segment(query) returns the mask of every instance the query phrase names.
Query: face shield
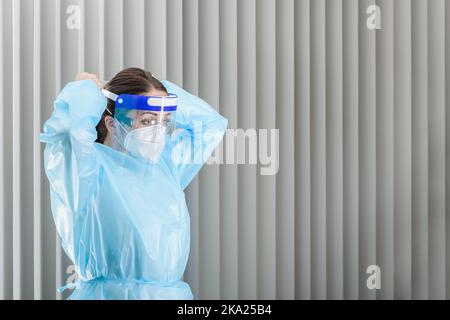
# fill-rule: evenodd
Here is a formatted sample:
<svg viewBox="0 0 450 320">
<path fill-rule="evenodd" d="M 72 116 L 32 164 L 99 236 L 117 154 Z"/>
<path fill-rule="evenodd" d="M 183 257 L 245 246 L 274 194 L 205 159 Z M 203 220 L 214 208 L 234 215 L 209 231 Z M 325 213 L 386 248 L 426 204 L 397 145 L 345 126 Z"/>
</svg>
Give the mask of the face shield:
<svg viewBox="0 0 450 320">
<path fill-rule="evenodd" d="M 125 94 L 118 95 L 103 89 L 102 92 L 107 98 L 115 101 L 114 125 L 112 133 L 112 143 L 111 147 L 119 151 L 127 153 L 133 156 L 142 158 L 150 161 L 156 163 L 159 159 L 165 144 L 166 135 L 172 133 L 175 128 L 175 121 L 178 99 L 176 95 L 170 94 L 167 96 L 148 96 Z"/>
</svg>

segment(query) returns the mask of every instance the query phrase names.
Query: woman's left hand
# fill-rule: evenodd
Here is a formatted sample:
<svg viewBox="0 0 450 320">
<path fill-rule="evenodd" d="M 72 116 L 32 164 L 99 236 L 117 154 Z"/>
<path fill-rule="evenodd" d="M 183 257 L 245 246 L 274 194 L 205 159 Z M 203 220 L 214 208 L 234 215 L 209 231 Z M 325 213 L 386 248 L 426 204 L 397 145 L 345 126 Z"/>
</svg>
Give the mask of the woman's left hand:
<svg viewBox="0 0 450 320">
<path fill-rule="evenodd" d="M 95 82 L 98 88 L 101 89 L 103 88 L 103 84 L 100 80 L 98 76 L 95 74 L 91 74 L 86 72 L 82 72 L 77 75 L 75 80 L 78 81 L 85 80 L 89 80 L 89 79 Z"/>
</svg>

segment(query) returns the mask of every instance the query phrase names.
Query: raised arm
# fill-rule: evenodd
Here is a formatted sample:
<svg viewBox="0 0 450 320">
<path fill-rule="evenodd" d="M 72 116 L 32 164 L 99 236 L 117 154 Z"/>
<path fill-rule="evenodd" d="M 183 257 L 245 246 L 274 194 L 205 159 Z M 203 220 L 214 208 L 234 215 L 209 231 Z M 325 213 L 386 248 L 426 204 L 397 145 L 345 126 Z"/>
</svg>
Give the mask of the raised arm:
<svg viewBox="0 0 450 320">
<path fill-rule="evenodd" d="M 52 212 L 57 228 L 63 242 L 63 246 L 69 256 L 74 259 L 73 250 L 76 243 L 73 238 L 76 233 L 76 222 L 88 209 L 89 200 L 93 197 L 96 191 L 98 165 L 94 145 L 97 136 L 96 127 L 106 106 L 107 102 L 99 89 L 99 84 L 85 75 L 84 79 L 68 83 L 54 101 L 54 110 L 51 116 L 45 123 L 39 141 L 46 143 L 44 158 L 45 171 L 50 184 L 50 189 Z"/>
<path fill-rule="evenodd" d="M 200 98 L 188 92 L 176 85 L 166 80 L 162 81 L 168 92 L 178 95 L 178 107 L 176 115 L 176 125 L 179 130 L 172 142 L 171 156 L 172 170 L 174 174 L 179 180 L 180 184 L 183 189 L 189 184 L 218 145 L 222 139 L 227 127 L 228 120 L 221 115 L 216 111 L 206 102 Z"/>
</svg>

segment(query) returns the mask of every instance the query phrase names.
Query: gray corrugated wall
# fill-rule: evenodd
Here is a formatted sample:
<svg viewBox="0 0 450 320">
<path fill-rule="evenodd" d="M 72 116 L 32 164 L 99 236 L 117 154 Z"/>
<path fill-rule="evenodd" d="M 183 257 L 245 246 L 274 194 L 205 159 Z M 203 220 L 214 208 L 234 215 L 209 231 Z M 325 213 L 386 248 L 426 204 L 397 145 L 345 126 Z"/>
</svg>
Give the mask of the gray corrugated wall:
<svg viewBox="0 0 450 320">
<path fill-rule="evenodd" d="M 201 96 L 228 118 L 230 128 L 279 129 L 279 170 L 277 175 L 261 176 L 261 165 L 207 165 L 188 188 L 187 195 L 191 215 L 192 245 L 185 279 L 192 287 L 196 299 L 256 299 L 444 299 L 450 297 L 450 123 L 450 3 L 443 0 L 60 0 L 0 0 L 0 299 L 61 299 L 54 288 L 67 282 L 69 262 L 60 247 L 51 216 L 47 181 L 42 166 L 42 149 L 37 136 L 53 108 L 52 102 L 58 91 L 80 71 L 97 73 L 106 80 L 125 67 L 136 66 L 148 69 L 158 77 L 168 79 Z M 381 290 L 369 290 L 366 285 L 369 265 L 378 265 L 381 270 Z M 70 30 L 67 26 L 67 7 L 77 4 L 83 18 L 80 29 Z M 381 29 L 369 31 L 370 6 L 376 4 L 381 10 Z"/>
</svg>

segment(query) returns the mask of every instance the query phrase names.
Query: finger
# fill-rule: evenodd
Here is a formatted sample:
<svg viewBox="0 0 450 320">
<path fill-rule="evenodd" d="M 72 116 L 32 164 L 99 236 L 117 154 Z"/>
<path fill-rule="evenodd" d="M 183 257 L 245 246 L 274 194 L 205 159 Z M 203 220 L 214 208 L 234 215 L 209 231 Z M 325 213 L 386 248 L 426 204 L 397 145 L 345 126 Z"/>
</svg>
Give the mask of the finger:
<svg viewBox="0 0 450 320">
<path fill-rule="evenodd" d="M 95 74 L 90 74 L 90 79 L 94 81 L 100 89 L 101 88 L 103 87 L 103 83 L 100 81 L 99 77 Z"/>
<path fill-rule="evenodd" d="M 87 78 L 89 74 L 85 72 L 82 72 L 78 73 L 78 74 L 76 78 L 76 80 L 80 80 L 87 79 Z"/>
</svg>

